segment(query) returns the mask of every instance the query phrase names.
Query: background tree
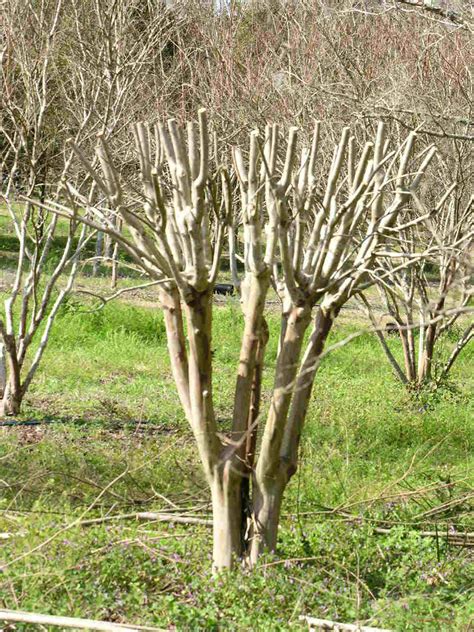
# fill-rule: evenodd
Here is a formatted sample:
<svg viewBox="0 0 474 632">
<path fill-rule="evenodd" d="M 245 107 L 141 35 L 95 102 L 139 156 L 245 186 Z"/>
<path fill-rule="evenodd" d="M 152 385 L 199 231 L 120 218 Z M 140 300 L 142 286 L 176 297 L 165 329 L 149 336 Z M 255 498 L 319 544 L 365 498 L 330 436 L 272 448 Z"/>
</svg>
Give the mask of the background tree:
<svg viewBox="0 0 474 632">
<path fill-rule="evenodd" d="M 18 414 L 24 396 L 35 374 L 48 341 L 51 328 L 61 304 L 70 291 L 77 270 L 79 254 L 86 242 L 86 229 L 73 220 L 66 227 L 66 237 L 55 262 L 51 258 L 54 244 L 57 248 L 58 218 L 47 214 L 30 202 L 18 202 L 20 192 L 28 197 L 53 197 L 54 189 L 47 190 L 47 182 L 54 167 L 57 175 L 63 152 L 58 150 L 57 139 L 53 133 L 55 112 L 59 94 L 52 69 L 58 45 L 62 6 L 62 1 L 49 2 L 45 0 L 37 5 L 10 2 L 6 3 L 2 14 L 3 42 L 1 65 L 3 91 L 1 95 L 2 119 L 2 147 L 1 163 L 2 183 L 1 196 L 18 243 L 18 257 L 4 305 L 4 314 L 0 321 L 0 334 L 2 338 L 2 364 L 0 390 L 0 414 Z M 65 270 L 69 275 L 59 292 L 56 286 Z M 39 335 L 40 339 L 29 363 L 28 354 Z M 68 162 L 62 162 L 62 175 L 66 171 Z M 85 118 L 79 127 L 78 138 L 86 122 Z"/>
<path fill-rule="evenodd" d="M 49 339 L 50 331 L 61 304 L 72 290 L 83 248 L 96 233 L 87 236 L 85 228 L 73 221 L 65 225 L 36 206 L 32 200 L 58 199 L 64 194 L 62 183 L 65 173 L 80 186 L 86 197 L 94 196 L 94 188 L 84 172 L 71 172 L 72 153 L 63 147 L 69 136 L 87 152 L 92 147 L 98 132 L 107 136 L 114 132 L 115 149 L 124 164 L 127 159 L 121 150 L 130 123 L 139 113 L 143 102 L 135 100 L 136 91 L 152 82 L 152 73 L 170 43 L 166 35 L 173 23 L 168 13 L 154 3 L 139 3 L 134 0 L 77 2 L 65 3 L 60 0 L 42 0 L 27 2 L 8 0 L 2 4 L 1 105 L 1 199 L 5 205 L 5 217 L 18 241 L 18 256 L 11 280 L 7 279 L 8 293 L 0 326 L 3 342 L 3 377 L 0 381 L 1 414 L 17 414 Z M 95 261 L 112 261 L 112 285 L 116 284 L 118 251 L 109 240 L 106 250 L 99 233 Z M 30 362 L 28 356 L 34 347 L 34 354 Z"/>
<path fill-rule="evenodd" d="M 82 134 L 81 145 L 86 151 L 93 146 L 97 132 L 103 134 L 107 138 L 113 135 L 114 151 L 120 155 L 123 164 L 131 158 L 126 156 L 130 124 L 141 117 L 143 108 L 151 96 L 150 90 L 159 90 L 167 60 L 173 54 L 171 36 L 180 19 L 158 2 L 139 2 L 135 0 L 92 0 L 85 2 L 73 0 L 65 12 L 62 31 L 64 46 L 56 61 L 61 95 L 61 111 L 68 121 L 69 135 L 76 136 L 73 130 L 80 129 L 82 119 L 87 118 L 87 134 Z M 93 269 L 94 274 L 98 274 L 100 262 L 111 264 L 112 287 L 117 284 L 118 250 L 107 237 L 104 242 L 102 231 L 97 233 L 96 256 Z M 67 67 L 67 72 L 61 72 L 59 66 Z"/>
<path fill-rule="evenodd" d="M 446 361 L 443 365 L 436 350 L 444 335 L 449 332 L 453 338 L 453 327 L 472 300 L 472 248 L 474 237 L 474 217 L 472 196 L 467 202 L 458 196 L 454 185 L 433 209 L 426 209 L 416 197 L 417 215 L 424 218 L 422 222 L 416 223 L 410 220 L 410 214 L 405 218 L 405 225 L 397 227 L 401 237 L 398 258 L 383 259 L 374 272 L 378 280 L 377 286 L 386 312 L 392 319 L 388 333 L 399 332 L 403 353 L 403 369 L 393 354 L 386 340 L 387 333 L 380 325 L 368 299 L 362 295 L 363 304 L 377 330 L 377 334 L 386 355 L 399 379 L 408 386 L 418 388 L 433 380 L 439 382 L 445 378 L 462 350 L 474 336 L 474 325 L 471 320 L 461 330 Z"/>
</svg>

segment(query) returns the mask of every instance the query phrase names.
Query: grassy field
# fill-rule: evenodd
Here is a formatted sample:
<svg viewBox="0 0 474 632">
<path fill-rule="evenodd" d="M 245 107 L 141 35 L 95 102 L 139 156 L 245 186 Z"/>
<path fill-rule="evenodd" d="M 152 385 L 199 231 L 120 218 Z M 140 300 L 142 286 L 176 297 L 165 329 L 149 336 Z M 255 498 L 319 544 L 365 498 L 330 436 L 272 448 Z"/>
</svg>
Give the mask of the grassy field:
<svg viewBox="0 0 474 632">
<path fill-rule="evenodd" d="M 216 579 L 210 573 L 211 538 L 208 527 L 125 520 L 83 525 L 85 519 L 142 511 L 175 510 L 205 517 L 209 510 L 208 495 L 197 465 L 192 439 L 178 404 L 169 369 L 162 318 L 156 309 L 129 303 L 111 303 L 103 310 L 89 314 L 78 300 L 72 300 L 62 310 L 40 373 L 26 401 L 22 418 L 55 421 L 44 425 L 0 428 L 0 533 L 5 534 L 1 542 L 0 607 L 154 625 L 177 630 L 299 630 L 298 616 L 305 614 L 341 621 L 360 621 L 394 630 L 468 630 L 472 624 L 472 548 L 454 545 L 446 534 L 453 530 L 473 531 L 472 513 L 473 493 L 473 347 L 468 348 L 444 388 L 414 397 L 396 383 L 374 337 L 367 334 L 328 355 L 317 378 L 303 445 L 302 466 L 288 490 L 280 536 L 279 557 L 269 558 L 255 572 L 240 570 Z M 216 369 L 214 378 L 219 421 L 224 429 L 228 420 L 242 320 L 238 305 L 232 298 L 216 310 L 214 340 Z M 276 355 L 277 314 L 269 315 L 271 340 L 265 380 L 268 388 Z M 361 326 L 348 315 L 332 334 L 332 343 Z"/>
</svg>

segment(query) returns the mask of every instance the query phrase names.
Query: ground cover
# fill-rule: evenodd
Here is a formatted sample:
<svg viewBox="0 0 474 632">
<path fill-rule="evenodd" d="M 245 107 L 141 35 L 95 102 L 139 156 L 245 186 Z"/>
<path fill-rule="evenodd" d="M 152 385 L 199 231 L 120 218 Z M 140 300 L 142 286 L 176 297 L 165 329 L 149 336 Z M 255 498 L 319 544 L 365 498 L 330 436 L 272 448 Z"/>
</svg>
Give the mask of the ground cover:
<svg viewBox="0 0 474 632">
<path fill-rule="evenodd" d="M 472 541 L 458 542 L 451 532 L 472 532 L 473 358 L 472 344 L 454 369 L 450 381 L 435 391 L 410 396 L 394 379 L 373 335 L 366 334 L 329 354 L 322 364 L 306 428 L 301 467 L 286 496 L 278 557 L 267 559 L 253 574 L 241 569 L 217 579 L 210 575 L 211 538 L 208 527 L 126 519 L 90 525 L 76 524 L 88 519 L 144 511 L 166 511 L 206 518 L 209 508 L 205 483 L 194 471 L 196 454 L 172 384 L 161 316 L 156 309 L 131 302 L 112 303 L 95 313 L 74 297 L 62 310 L 37 380 L 28 396 L 22 418 L 56 422 L 41 425 L 0 429 L 0 534 L 0 554 L 4 570 L 0 577 L 0 607 L 191 629 L 280 630 L 299 627 L 298 616 L 305 613 L 341 621 L 360 620 L 397 630 L 468 630 L 473 612 L 471 595 Z M 214 323 L 215 385 L 219 423 L 226 429 L 242 320 L 236 299 L 228 299 L 217 309 Z M 360 329 L 361 323 L 349 314 L 333 332 L 332 343 Z M 276 313 L 270 311 L 270 367 L 276 356 Z M 398 340 L 390 342 L 398 354 Z"/>
</svg>

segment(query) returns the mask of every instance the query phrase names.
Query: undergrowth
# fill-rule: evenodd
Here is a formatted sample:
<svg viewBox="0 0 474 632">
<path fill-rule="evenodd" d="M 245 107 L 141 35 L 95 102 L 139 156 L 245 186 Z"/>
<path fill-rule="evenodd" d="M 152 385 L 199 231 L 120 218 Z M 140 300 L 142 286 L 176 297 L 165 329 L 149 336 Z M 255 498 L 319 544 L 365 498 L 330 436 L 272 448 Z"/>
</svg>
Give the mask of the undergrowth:
<svg viewBox="0 0 474 632">
<path fill-rule="evenodd" d="M 193 441 L 179 407 L 170 372 L 162 318 L 158 311 L 125 304 L 111 305 L 96 313 L 83 313 L 79 304 L 69 301 L 60 314 L 40 374 L 29 395 L 22 418 L 54 423 L 0 429 L 0 561 L 0 607 L 159 626 L 180 630 L 281 630 L 306 628 L 299 618 L 302 614 L 399 630 L 468 630 L 472 620 L 472 548 L 453 539 L 453 533 L 472 531 L 473 440 L 472 349 L 468 348 L 455 367 L 449 384 L 415 398 L 394 380 L 373 336 L 365 335 L 326 356 L 317 378 L 301 453 L 301 467 L 287 491 L 277 556 L 267 557 L 255 571 L 240 569 L 214 578 L 211 573 L 211 533 L 207 527 L 121 518 L 97 524 L 82 524 L 86 520 L 145 511 L 177 511 L 208 518 L 210 508 L 208 494 L 196 460 Z M 238 305 L 231 300 L 216 311 L 214 336 L 215 388 L 218 419 L 223 428 L 229 419 L 242 319 Z M 276 354 L 278 315 L 269 314 L 270 343 L 264 387 L 269 391 Z M 346 322 L 334 331 L 330 344 L 352 333 L 358 326 Z"/>
</svg>

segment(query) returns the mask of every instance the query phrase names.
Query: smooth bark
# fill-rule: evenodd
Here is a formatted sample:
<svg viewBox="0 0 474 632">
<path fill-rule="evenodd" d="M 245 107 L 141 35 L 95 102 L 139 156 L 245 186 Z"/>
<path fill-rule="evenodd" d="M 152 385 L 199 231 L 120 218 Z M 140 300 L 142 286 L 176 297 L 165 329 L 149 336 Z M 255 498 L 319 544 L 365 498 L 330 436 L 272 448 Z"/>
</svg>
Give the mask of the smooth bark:
<svg viewBox="0 0 474 632">
<path fill-rule="evenodd" d="M 254 565 L 263 550 L 275 551 L 277 535 L 283 491 L 281 463 L 279 456 L 289 409 L 295 386 L 300 354 L 305 334 L 311 318 L 311 309 L 309 305 L 293 306 L 288 316 L 285 334 L 277 362 L 274 388 L 263 435 L 261 448 L 253 479 L 254 493 L 253 501 L 252 536 L 250 558 Z"/>
<path fill-rule="evenodd" d="M 215 473 L 215 479 L 211 485 L 211 491 L 213 518 L 213 566 L 216 571 L 231 568 L 236 561 L 242 557 L 245 533 L 245 527 L 240 486 L 241 474 L 232 470 L 232 461 L 227 461 Z"/>
</svg>

